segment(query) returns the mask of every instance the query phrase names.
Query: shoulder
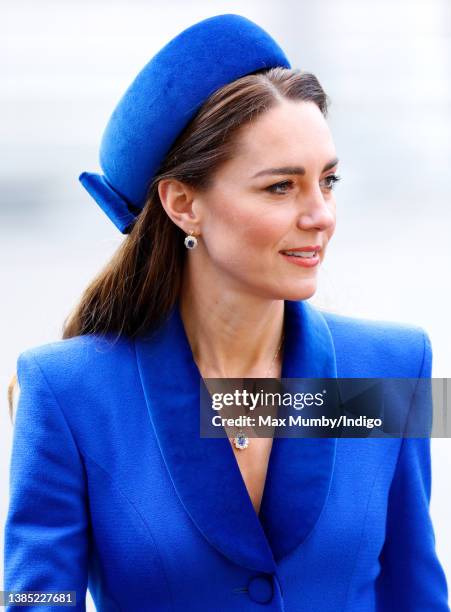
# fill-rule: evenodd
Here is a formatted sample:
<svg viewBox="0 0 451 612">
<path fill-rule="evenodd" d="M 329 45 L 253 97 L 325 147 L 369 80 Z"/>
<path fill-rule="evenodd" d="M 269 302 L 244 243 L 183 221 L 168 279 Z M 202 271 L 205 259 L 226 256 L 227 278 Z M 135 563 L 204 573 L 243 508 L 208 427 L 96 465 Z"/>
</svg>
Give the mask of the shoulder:
<svg viewBox="0 0 451 612">
<path fill-rule="evenodd" d="M 432 349 L 429 336 L 423 327 L 396 321 L 353 317 L 328 311 L 321 309 L 317 309 L 324 318 L 331 333 L 337 354 L 337 364 L 346 362 L 348 369 L 362 371 L 362 366 L 368 370 L 377 369 L 377 374 L 370 373 L 366 376 L 409 377 L 430 377 L 432 365 Z"/>
<path fill-rule="evenodd" d="M 106 374 L 119 368 L 119 364 L 123 364 L 134 352 L 133 342 L 128 338 L 110 333 L 103 335 L 90 334 L 55 341 L 27 348 L 18 355 L 17 362 L 17 374 L 20 388 L 26 378 L 32 377 L 33 373 L 39 372 L 42 377 L 48 381 L 54 381 L 61 389 L 75 383 L 79 384 L 102 373 Z"/>
</svg>

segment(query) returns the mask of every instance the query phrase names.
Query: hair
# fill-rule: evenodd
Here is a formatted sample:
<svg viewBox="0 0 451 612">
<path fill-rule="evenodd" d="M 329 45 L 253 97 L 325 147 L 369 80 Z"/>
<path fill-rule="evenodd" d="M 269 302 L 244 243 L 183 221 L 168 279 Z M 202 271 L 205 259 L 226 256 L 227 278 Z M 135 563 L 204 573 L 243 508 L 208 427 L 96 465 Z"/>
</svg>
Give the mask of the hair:
<svg viewBox="0 0 451 612">
<path fill-rule="evenodd" d="M 127 235 L 110 260 L 84 290 L 79 302 L 63 322 L 62 340 L 80 335 L 115 333 L 133 338 L 150 329 L 156 329 L 168 315 L 179 294 L 186 250 L 183 244 L 185 233 L 168 216 L 161 203 L 158 192 L 158 183 L 163 179 L 176 179 L 202 192 L 211 187 L 215 174 L 222 164 L 233 158 L 237 150 L 237 137 L 239 130 L 284 100 L 314 102 L 326 118 L 330 100 L 314 74 L 302 70 L 277 67 L 257 70 L 218 89 L 205 101 L 196 114 L 176 139 L 150 184 L 144 207 L 128 231 Z M 8 386 L 9 417 L 13 420 L 13 398 L 17 377 L 15 372 Z"/>
</svg>

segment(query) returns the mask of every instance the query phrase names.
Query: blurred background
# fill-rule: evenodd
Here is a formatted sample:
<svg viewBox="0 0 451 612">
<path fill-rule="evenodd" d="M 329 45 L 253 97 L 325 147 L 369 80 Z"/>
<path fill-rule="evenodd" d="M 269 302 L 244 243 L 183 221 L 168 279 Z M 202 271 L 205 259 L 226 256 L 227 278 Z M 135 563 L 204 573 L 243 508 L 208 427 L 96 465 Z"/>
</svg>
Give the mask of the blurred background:
<svg viewBox="0 0 451 612">
<path fill-rule="evenodd" d="M 0 522 L 3 527 L 8 501 L 8 471 L 12 429 L 7 413 L 6 388 L 21 350 L 60 338 L 62 322 L 92 278 L 124 239 L 77 181 L 82 170 L 99 171 L 97 153 L 101 135 L 115 104 L 140 69 L 168 40 L 196 21 L 221 13 L 238 13 L 257 22 L 281 44 L 294 66 L 315 73 L 332 100 L 329 119 L 339 157 L 341 181 L 337 186 L 337 229 L 320 273 L 320 287 L 311 302 L 325 309 L 353 316 L 410 323 L 424 327 L 432 339 L 435 377 L 451 377 L 450 286 L 451 248 L 449 237 L 451 226 L 451 5 L 449 0 L 324 0 L 306 1 L 128 0 L 57 1 L 5 0 L 2 4 L 0 48 L 1 67 L 0 182 L 1 271 L 0 432 Z M 432 439 L 432 513 L 439 557 L 451 582 L 451 440 Z M 0 551 L 4 542 L 0 531 Z"/>
</svg>

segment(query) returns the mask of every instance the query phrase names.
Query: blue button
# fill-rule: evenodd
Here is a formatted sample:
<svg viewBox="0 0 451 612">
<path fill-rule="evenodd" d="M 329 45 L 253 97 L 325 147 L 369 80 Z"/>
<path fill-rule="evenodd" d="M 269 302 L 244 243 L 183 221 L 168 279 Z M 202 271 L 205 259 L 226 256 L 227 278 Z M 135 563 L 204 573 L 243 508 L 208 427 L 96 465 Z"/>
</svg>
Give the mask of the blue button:
<svg viewBox="0 0 451 612">
<path fill-rule="evenodd" d="M 269 603 L 273 597 L 273 583 L 271 575 L 260 575 L 252 578 L 251 579 L 248 584 L 248 593 L 250 598 L 254 601 L 258 603 Z"/>
</svg>

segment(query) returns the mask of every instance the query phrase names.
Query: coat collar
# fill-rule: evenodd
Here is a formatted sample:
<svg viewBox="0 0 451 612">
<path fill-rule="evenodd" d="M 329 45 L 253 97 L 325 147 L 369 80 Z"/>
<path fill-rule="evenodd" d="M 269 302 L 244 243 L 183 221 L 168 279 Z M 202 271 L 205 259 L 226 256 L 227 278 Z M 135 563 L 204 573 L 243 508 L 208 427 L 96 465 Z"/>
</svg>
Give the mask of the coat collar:
<svg viewBox="0 0 451 612">
<path fill-rule="evenodd" d="M 181 502 L 194 523 L 209 543 L 232 561 L 254 571 L 275 572 L 277 562 L 301 544 L 315 526 L 328 495 L 334 465 L 336 438 L 274 438 L 268 468 L 266 482 L 259 515 L 254 510 L 228 438 L 200 438 L 199 431 L 200 373 L 193 357 L 177 302 L 164 323 L 155 331 L 136 338 L 135 343 L 138 366 L 151 421 L 168 471 Z M 331 333 L 322 314 L 306 302 L 285 300 L 285 340 L 282 369 L 282 378 L 337 378 L 335 354 Z"/>
</svg>

